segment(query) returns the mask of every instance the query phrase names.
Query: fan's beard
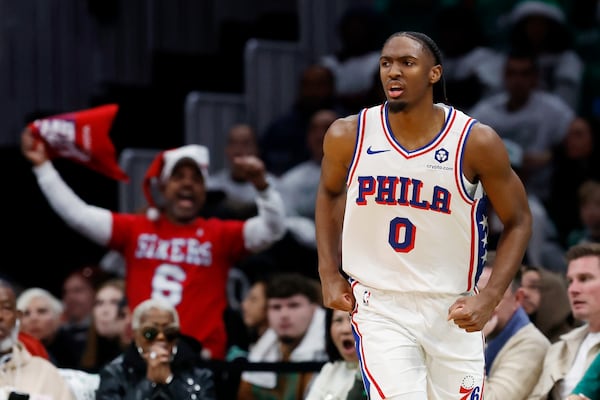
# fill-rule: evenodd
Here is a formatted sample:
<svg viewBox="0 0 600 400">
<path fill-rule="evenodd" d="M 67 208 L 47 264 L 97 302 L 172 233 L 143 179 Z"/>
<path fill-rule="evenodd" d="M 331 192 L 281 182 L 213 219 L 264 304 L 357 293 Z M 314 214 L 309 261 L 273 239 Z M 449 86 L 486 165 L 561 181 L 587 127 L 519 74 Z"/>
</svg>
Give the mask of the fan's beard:
<svg viewBox="0 0 600 400">
<path fill-rule="evenodd" d="M 397 113 L 401 112 L 406 108 L 407 104 L 405 101 L 388 101 L 388 108 L 389 112 L 393 113 Z"/>
</svg>

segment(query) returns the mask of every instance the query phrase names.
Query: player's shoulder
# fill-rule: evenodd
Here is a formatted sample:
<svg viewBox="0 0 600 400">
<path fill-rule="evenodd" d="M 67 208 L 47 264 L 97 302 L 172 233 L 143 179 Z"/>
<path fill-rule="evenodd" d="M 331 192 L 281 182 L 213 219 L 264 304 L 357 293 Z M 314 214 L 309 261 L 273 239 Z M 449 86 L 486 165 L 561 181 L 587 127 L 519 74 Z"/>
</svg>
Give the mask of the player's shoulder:
<svg viewBox="0 0 600 400">
<path fill-rule="evenodd" d="M 492 150 L 503 142 L 500 137 L 493 127 L 475 119 L 475 121 L 471 127 L 467 143 L 468 143 L 467 149 L 468 147 L 476 151 L 488 150 Z"/>
<path fill-rule="evenodd" d="M 471 130 L 471 134 L 480 135 L 493 135 L 497 136 L 497 133 L 493 127 L 478 120 L 475 120 L 475 122 L 472 126 Z"/>
<path fill-rule="evenodd" d="M 326 135 L 328 140 L 334 139 L 338 139 L 351 137 L 354 138 L 356 134 L 359 119 L 357 114 L 353 114 L 336 119 L 329 127 Z"/>
<path fill-rule="evenodd" d="M 351 114 L 353 115 L 349 115 L 337 118 L 332 124 L 332 128 L 334 126 L 339 129 L 343 129 L 353 125 L 355 128 L 358 123 L 359 118 L 359 114 Z"/>
<path fill-rule="evenodd" d="M 469 135 L 471 136 L 475 133 L 479 135 L 482 134 L 495 134 L 494 129 L 489 125 L 482 123 L 479 119 L 474 116 L 474 114 L 468 111 L 441 103 L 437 103 L 447 109 L 447 117 L 450 118 L 452 109 L 457 122 L 458 120 L 460 124 L 466 124 L 469 128 Z"/>
</svg>

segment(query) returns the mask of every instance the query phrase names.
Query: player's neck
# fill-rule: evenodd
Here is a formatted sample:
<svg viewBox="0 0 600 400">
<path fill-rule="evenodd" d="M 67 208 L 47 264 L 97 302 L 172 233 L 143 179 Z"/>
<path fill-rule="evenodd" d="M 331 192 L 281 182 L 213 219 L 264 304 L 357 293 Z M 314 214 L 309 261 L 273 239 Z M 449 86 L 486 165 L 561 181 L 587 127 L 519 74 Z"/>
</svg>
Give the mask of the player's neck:
<svg viewBox="0 0 600 400">
<path fill-rule="evenodd" d="M 422 146 L 430 141 L 434 136 L 438 134 L 444 123 L 444 112 L 442 108 L 431 104 L 417 108 L 411 108 L 398 113 L 389 113 L 388 118 L 389 126 L 391 127 L 392 133 L 403 147 L 411 150 Z"/>
</svg>

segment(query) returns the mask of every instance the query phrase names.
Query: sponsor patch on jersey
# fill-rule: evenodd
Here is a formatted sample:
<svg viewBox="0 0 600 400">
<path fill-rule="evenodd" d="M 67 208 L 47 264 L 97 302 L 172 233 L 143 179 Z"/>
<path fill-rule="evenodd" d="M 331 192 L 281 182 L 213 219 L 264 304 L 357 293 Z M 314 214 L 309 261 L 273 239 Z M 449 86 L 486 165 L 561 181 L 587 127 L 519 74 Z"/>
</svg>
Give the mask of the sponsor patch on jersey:
<svg viewBox="0 0 600 400">
<path fill-rule="evenodd" d="M 443 163 L 447 161 L 449 157 L 449 153 L 446 149 L 442 148 L 435 151 L 435 157 L 434 155 L 435 160 L 439 162 L 439 163 Z"/>
<path fill-rule="evenodd" d="M 428 169 L 448 171 L 453 171 L 454 167 L 452 163 L 446 164 L 449 159 L 449 152 L 444 148 L 440 148 L 434 152 L 434 157 L 435 163 L 428 163 L 424 166 Z"/>
</svg>

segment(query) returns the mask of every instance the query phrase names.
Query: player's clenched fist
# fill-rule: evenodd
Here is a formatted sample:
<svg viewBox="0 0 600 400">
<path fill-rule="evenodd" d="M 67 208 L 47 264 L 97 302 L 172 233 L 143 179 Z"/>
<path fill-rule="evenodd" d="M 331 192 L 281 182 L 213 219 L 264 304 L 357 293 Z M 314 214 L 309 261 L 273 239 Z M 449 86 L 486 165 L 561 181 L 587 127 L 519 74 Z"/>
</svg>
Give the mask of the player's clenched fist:
<svg viewBox="0 0 600 400">
<path fill-rule="evenodd" d="M 323 302 L 326 307 L 339 310 L 351 312 L 354 308 L 355 299 L 348 281 L 339 274 L 339 278 L 334 276 L 330 279 L 322 281 Z"/>
<path fill-rule="evenodd" d="M 483 291 L 476 295 L 463 297 L 459 298 L 449 309 L 448 316 L 448 320 L 453 320 L 456 325 L 468 332 L 481 331 L 485 325 L 490 319 L 497 304 L 493 299 L 485 295 Z"/>
</svg>

